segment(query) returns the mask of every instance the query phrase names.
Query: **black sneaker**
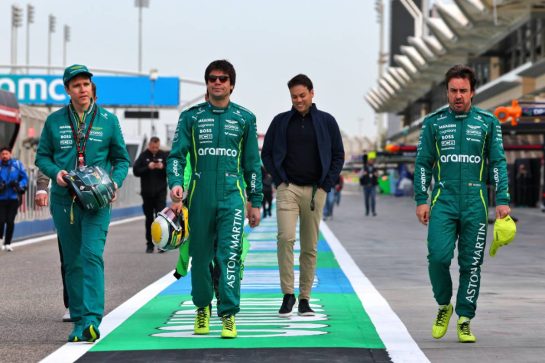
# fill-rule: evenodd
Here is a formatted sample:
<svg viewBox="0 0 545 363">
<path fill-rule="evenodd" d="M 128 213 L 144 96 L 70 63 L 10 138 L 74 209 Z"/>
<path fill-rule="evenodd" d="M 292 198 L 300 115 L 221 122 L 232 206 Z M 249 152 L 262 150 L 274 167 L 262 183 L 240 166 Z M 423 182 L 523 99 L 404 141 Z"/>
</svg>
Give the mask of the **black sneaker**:
<svg viewBox="0 0 545 363">
<path fill-rule="evenodd" d="M 281 317 L 289 317 L 291 314 L 294 305 L 296 301 L 295 295 L 293 294 L 285 294 L 283 298 L 283 301 L 280 309 L 277 314 Z"/>
<path fill-rule="evenodd" d="M 299 300 L 298 311 L 298 315 L 303 316 L 313 316 L 316 314 L 315 313 L 311 308 L 307 299 L 301 299 Z"/>
<path fill-rule="evenodd" d="M 146 251 L 146 253 L 153 253 L 154 251 L 154 247 L 152 246 L 147 246 Z"/>
</svg>

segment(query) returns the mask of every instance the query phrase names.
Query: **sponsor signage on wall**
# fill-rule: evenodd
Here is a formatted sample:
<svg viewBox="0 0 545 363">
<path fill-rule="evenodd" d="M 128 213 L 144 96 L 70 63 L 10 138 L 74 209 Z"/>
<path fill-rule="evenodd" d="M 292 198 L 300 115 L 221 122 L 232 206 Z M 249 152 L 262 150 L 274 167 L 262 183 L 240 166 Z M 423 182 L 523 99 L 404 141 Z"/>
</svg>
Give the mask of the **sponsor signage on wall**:
<svg viewBox="0 0 545 363">
<path fill-rule="evenodd" d="M 98 75 L 91 78 L 97 86 L 98 103 L 105 106 L 118 107 L 177 107 L 179 103 L 179 77 L 160 77 L 153 81 L 144 76 L 102 76 Z M 20 104 L 48 106 L 66 105 L 70 99 L 65 91 L 61 75 L 22 75 L 0 74 L 0 89 L 14 93 Z"/>
</svg>

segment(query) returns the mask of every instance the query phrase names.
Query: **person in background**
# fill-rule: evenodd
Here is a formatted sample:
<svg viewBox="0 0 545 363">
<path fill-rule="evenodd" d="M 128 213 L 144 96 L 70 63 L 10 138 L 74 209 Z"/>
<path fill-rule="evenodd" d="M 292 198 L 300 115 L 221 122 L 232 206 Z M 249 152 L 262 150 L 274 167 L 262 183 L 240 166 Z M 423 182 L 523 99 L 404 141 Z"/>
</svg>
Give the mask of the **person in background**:
<svg viewBox="0 0 545 363">
<path fill-rule="evenodd" d="M 35 202 L 38 207 L 44 207 L 48 206 L 49 202 L 49 195 L 48 195 L 50 179 L 38 169 L 36 180 L 36 187 Z M 62 318 L 62 322 L 73 322 L 70 316 L 68 292 L 67 292 L 65 276 L 65 266 L 63 261 L 63 257 L 61 245 L 59 236 L 57 235 L 58 248 L 60 257 L 61 271 L 61 276 L 63 288 L 63 302 L 66 310 Z"/>
<path fill-rule="evenodd" d="M 378 183 L 378 171 L 374 164 L 374 158 L 369 158 L 366 164 L 364 164 L 360 177 L 360 185 L 362 185 L 364 194 L 364 199 L 366 216 L 369 216 L 369 212 L 371 211 L 373 216 L 377 216 L 376 209 L 376 191 Z"/>
<path fill-rule="evenodd" d="M 276 206 L 278 225 L 277 257 L 280 270 L 280 279 L 283 301 L 278 313 L 282 317 L 289 317 L 296 301 L 294 287 L 294 247 L 297 223 L 300 219 L 300 241 L 301 249 L 299 261 L 300 270 L 298 315 L 311 316 L 315 313 L 309 303 L 312 286 L 315 275 L 319 226 L 327 193 L 332 189 L 344 163 L 344 151 L 342 139 L 338 124 L 333 116 L 318 109 L 313 102 L 314 92 L 312 81 L 305 74 L 298 74 L 287 83 L 292 103 L 292 110 L 275 115 L 266 133 L 262 151 L 262 158 L 264 166 L 273 177 L 276 187 Z"/>
<path fill-rule="evenodd" d="M 528 206 L 532 207 L 530 201 L 530 194 L 532 190 L 531 185 L 531 181 L 532 177 L 525 164 L 521 163 L 518 167 L 515 178 L 515 199 L 518 206 Z"/>
<path fill-rule="evenodd" d="M 28 177 L 23 164 L 18 160 L 12 157 L 11 149 L 3 146 L 0 150 L 0 244 L 3 238 L 2 250 L 10 252 L 14 250 L 11 245 L 15 225 L 14 221 L 17 214 L 22 194 L 27 190 Z"/>
<path fill-rule="evenodd" d="M 270 217 L 272 214 L 273 189 L 273 179 L 271 174 L 267 172 L 265 168 L 262 165 L 262 173 L 263 195 L 264 195 L 263 200 L 263 218 Z"/>
<path fill-rule="evenodd" d="M 326 197 L 326 199 L 323 212 L 323 220 L 325 221 L 328 219 L 333 219 L 333 211 L 335 204 L 335 188 L 340 182 L 338 177 L 337 179 L 334 184 L 334 185 L 328 193 Z"/>
<path fill-rule="evenodd" d="M 339 176 L 338 182 L 335 186 L 335 203 L 338 207 L 340 205 L 341 197 L 342 190 L 344 186 L 344 178 L 342 174 L 340 175 Z"/>
<path fill-rule="evenodd" d="M 151 238 L 151 225 L 156 216 L 160 212 L 166 207 L 167 186 L 166 162 L 168 153 L 160 149 L 160 139 L 154 136 L 150 138 L 147 149 L 140 154 L 133 165 L 133 172 L 136 177 L 140 177 L 141 193 L 143 201 L 143 210 L 145 217 L 146 249 L 146 253 L 153 253 L 154 249 L 154 245 Z"/>
</svg>

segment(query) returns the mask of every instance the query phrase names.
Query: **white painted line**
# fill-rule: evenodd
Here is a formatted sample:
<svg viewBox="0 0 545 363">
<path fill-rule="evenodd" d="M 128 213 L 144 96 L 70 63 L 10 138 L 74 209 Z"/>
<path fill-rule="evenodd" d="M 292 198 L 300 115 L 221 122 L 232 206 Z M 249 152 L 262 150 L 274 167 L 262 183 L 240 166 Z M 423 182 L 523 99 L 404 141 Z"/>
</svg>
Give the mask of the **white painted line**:
<svg viewBox="0 0 545 363">
<path fill-rule="evenodd" d="M 176 280 L 173 276 L 172 271 L 147 287 L 125 302 L 105 316 L 100 326 L 101 340 L 105 337 L 138 310 Z M 67 343 L 51 354 L 43 359 L 41 362 L 45 363 L 74 362 L 82 356 L 93 347 L 93 344 L 83 342 L 81 343 Z"/>
<path fill-rule="evenodd" d="M 320 229 L 338 261 L 340 267 L 347 277 L 360 300 L 365 310 L 371 319 L 393 362 L 398 363 L 413 362 L 423 363 L 429 361 L 413 339 L 405 326 L 386 301 L 369 280 L 358 267 L 352 258 L 333 233 L 329 228 L 326 223 L 321 222 Z"/>
<path fill-rule="evenodd" d="M 12 247 L 16 248 L 28 245 L 42 242 L 57 238 L 57 234 L 51 234 L 47 235 L 34 238 L 23 240 L 19 242 L 13 242 Z M 144 219 L 144 216 L 137 216 L 139 217 L 134 217 L 111 222 L 109 226 L 114 226 L 132 222 Z"/>
</svg>

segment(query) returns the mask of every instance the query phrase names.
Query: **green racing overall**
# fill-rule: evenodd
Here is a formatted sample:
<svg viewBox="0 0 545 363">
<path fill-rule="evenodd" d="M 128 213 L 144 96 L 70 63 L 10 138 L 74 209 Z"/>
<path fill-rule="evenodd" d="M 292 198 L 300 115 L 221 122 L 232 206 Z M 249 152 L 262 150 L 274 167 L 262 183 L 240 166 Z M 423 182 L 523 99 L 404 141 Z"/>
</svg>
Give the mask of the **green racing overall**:
<svg viewBox="0 0 545 363">
<path fill-rule="evenodd" d="M 448 106 L 430 115 L 424 120 L 417 149 L 414 178 L 414 191 L 417 205 L 426 204 L 428 199 L 428 191 L 433 173 L 434 186 L 432 191 L 428 235 L 428 251 L 429 273 L 435 299 L 439 305 L 448 305 L 452 296 L 452 282 L 449 269 L 454 252 L 455 244 L 458 239 L 458 261 L 460 270 L 459 285 L 456 302 L 456 314 L 472 319 L 475 314 L 480 285 L 480 267 L 483 261 L 488 222 L 488 202 L 487 181 L 490 180 L 495 192 L 497 205 L 508 205 L 509 199 L 506 160 L 503 148 L 501 127 L 498 121 L 492 114 L 472 106 L 467 113 L 456 114 Z"/>
<path fill-rule="evenodd" d="M 111 205 L 95 210 L 86 210 L 80 207 L 69 193 L 68 188 L 59 186 L 56 181 L 57 174 L 62 170 L 70 171 L 78 165 L 78 154 L 76 150 L 76 142 L 70 124 L 77 128 L 79 122 L 84 123 L 83 130 L 87 130 L 88 136 L 84 155 L 86 165 L 99 166 L 110 173 L 111 178 L 120 188 L 126 177 L 129 165 L 129 158 L 118 119 L 115 115 L 95 104 L 91 104 L 90 108 L 80 119 L 71 105 L 50 114 L 46 120 L 41 135 L 36 157 L 36 166 L 52 180 L 50 209 L 58 235 L 63 237 L 60 239 L 66 274 L 66 284 L 69 297 L 70 316 L 75 322 L 77 328 L 82 329 L 91 324 L 98 327 L 102 319 L 104 308 L 104 267 L 103 254 L 110 221 Z"/>
<path fill-rule="evenodd" d="M 169 187 L 182 186 L 187 153 L 189 152 L 192 172 L 187 201 L 189 212 L 189 225 L 190 237 L 189 252 L 192 258 L 191 275 L 193 304 L 200 308 L 208 306 L 212 300 L 214 293 L 212 279 L 209 267 L 215 256 L 220 269 L 219 287 L 220 301 L 218 316 L 236 314 L 240 309 L 240 268 L 246 199 L 242 184 L 244 179 L 247 186 L 246 191 L 249 201 L 254 208 L 260 208 L 262 200 L 261 173 L 261 163 L 258 149 L 255 116 L 247 110 L 231 102 L 226 108 L 217 108 L 207 102 L 195 106 L 183 112 L 180 116 L 171 151 L 167 161 L 167 175 Z M 214 253 L 214 242 L 217 238 L 217 249 Z"/>
</svg>

